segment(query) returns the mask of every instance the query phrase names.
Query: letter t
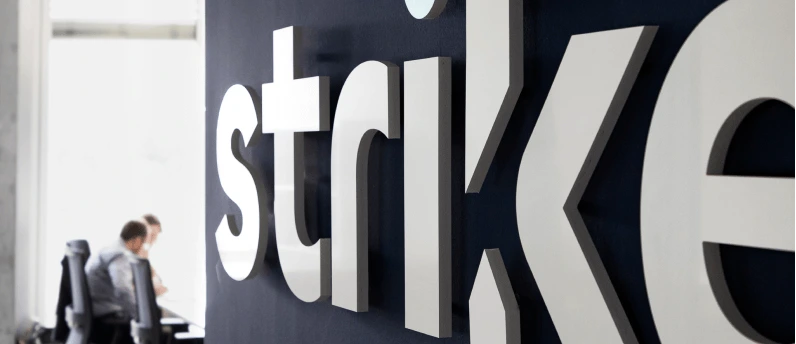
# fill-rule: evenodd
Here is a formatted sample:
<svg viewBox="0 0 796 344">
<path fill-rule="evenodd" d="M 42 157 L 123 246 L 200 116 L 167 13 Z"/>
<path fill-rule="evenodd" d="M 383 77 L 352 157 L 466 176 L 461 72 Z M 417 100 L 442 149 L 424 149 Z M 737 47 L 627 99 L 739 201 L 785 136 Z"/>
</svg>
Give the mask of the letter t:
<svg viewBox="0 0 796 344">
<path fill-rule="evenodd" d="M 263 133 L 274 133 L 274 183 L 275 189 L 274 204 L 275 226 L 280 263 L 287 283 L 293 293 L 302 301 L 311 302 L 327 298 L 331 293 L 331 276 L 330 239 L 323 238 L 312 244 L 308 234 L 304 217 L 304 179 L 303 132 L 329 131 L 329 77 L 301 78 L 297 55 L 300 38 L 299 27 L 289 27 L 274 31 L 273 40 L 274 82 L 262 86 Z"/>
</svg>

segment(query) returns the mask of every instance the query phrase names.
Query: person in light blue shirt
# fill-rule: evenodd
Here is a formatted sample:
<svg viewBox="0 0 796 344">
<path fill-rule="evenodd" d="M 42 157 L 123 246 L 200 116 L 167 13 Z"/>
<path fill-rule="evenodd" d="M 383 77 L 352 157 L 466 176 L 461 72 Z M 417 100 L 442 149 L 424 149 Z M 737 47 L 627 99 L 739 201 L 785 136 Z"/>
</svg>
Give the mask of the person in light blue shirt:
<svg viewBox="0 0 796 344">
<path fill-rule="evenodd" d="M 144 245 L 141 251 L 138 255 L 145 259 L 149 259 L 149 252 L 159 236 L 162 232 L 162 228 L 160 220 L 154 214 L 147 214 L 143 216 L 143 222 L 147 224 L 148 230 L 148 234 L 144 242 Z M 157 273 L 151 261 L 150 262 L 154 290 L 156 296 L 160 296 L 167 292 L 168 288 L 163 285 L 163 281 Z"/>
<path fill-rule="evenodd" d="M 142 221 L 129 221 L 124 226 L 117 241 L 89 258 L 85 268 L 87 278 L 87 282 L 91 297 L 92 309 L 94 314 L 92 336 L 98 342 L 107 343 L 105 336 L 113 337 L 121 323 L 123 327 L 126 322 L 127 331 L 124 335 L 129 336 L 129 321 L 135 317 L 136 311 L 136 305 L 135 292 L 131 262 L 142 250 L 147 233 L 147 227 Z"/>
</svg>

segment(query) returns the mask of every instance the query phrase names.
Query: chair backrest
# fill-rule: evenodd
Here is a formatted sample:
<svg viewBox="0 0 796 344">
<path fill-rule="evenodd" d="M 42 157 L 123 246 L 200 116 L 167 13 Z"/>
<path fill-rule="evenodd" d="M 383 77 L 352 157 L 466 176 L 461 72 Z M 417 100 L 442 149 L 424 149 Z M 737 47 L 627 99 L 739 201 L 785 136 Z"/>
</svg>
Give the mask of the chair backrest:
<svg viewBox="0 0 796 344">
<path fill-rule="evenodd" d="M 137 310 L 135 318 L 131 323 L 131 334 L 136 343 L 141 344 L 159 344 L 161 333 L 161 326 L 160 321 L 161 315 L 160 310 L 157 304 L 152 279 L 151 267 L 147 259 L 139 258 L 135 258 L 131 263 L 135 287 L 136 304 Z"/>
<path fill-rule="evenodd" d="M 90 255 L 90 250 L 87 241 L 83 240 L 67 241 L 65 253 L 68 265 L 72 300 L 71 304 L 66 307 L 66 320 L 71 330 L 66 342 L 68 344 L 87 344 L 91 331 L 91 323 L 93 316 L 92 308 L 85 270 L 85 265 Z"/>
</svg>

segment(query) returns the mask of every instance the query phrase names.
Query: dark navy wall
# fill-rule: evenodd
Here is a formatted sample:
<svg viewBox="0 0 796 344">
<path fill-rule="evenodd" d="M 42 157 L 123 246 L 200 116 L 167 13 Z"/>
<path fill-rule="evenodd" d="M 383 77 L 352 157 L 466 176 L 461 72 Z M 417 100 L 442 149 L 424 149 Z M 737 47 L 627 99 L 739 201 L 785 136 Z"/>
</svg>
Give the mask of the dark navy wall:
<svg viewBox="0 0 796 344">
<path fill-rule="evenodd" d="M 571 35 L 641 25 L 659 25 L 659 30 L 624 109 L 579 208 L 639 340 L 643 343 L 659 343 L 647 300 L 640 246 L 639 211 L 642 166 L 647 134 L 655 102 L 666 73 L 679 48 L 696 24 L 722 1 L 715 0 L 541 0 L 524 2 L 524 43 L 525 85 L 480 194 L 464 194 L 463 150 L 464 146 L 465 23 L 466 2 L 462 0 L 450 0 L 440 18 L 422 21 L 412 18 L 402 0 L 240 0 L 236 1 L 207 1 L 207 117 L 206 176 L 207 302 L 207 341 L 213 343 L 468 343 L 468 299 L 483 248 L 500 248 L 521 310 L 522 336 L 524 343 L 557 343 L 558 336 L 522 252 L 516 227 L 515 188 L 521 158 Z M 453 63 L 453 338 L 437 339 L 403 328 L 403 141 L 376 137 L 370 169 L 373 177 L 369 248 L 370 270 L 370 312 L 357 314 L 325 303 L 304 303 L 292 295 L 281 272 L 271 218 L 270 240 L 264 270 L 255 279 L 238 283 L 229 278 L 220 265 L 214 233 L 224 213 L 241 214 L 221 189 L 216 167 L 215 132 L 219 106 L 226 88 L 237 83 L 260 89 L 260 84 L 273 81 L 271 31 L 293 25 L 306 27 L 307 34 L 302 52 L 305 76 L 331 76 L 331 105 L 334 110 L 344 80 L 353 68 L 366 60 L 386 60 L 403 67 L 404 61 L 435 56 L 451 56 Z M 725 246 L 722 250 L 731 290 L 744 315 L 759 331 L 781 341 L 794 341 L 794 254 Z M 773 101 L 760 107 L 742 124 L 730 148 L 726 173 L 734 174 L 794 176 L 794 116 L 792 107 Z M 315 236 L 330 237 L 330 166 L 331 132 L 306 134 L 307 223 Z M 263 172 L 272 210 L 273 194 L 273 138 L 268 135 L 255 146 L 245 150 L 244 157 Z"/>
</svg>

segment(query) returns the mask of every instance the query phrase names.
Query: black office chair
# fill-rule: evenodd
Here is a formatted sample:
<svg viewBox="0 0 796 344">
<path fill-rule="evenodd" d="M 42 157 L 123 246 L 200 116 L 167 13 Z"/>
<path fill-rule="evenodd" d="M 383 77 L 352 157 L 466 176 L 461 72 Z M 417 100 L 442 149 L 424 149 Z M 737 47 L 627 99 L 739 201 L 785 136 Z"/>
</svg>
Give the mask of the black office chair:
<svg viewBox="0 0 796 344">
<path fill-rule="evenodd" d="M 87 344 L 91 333 L 92 320 L 93 316 L 89 291 L 84 268 L 90 254 L 89 246 L 86 240 L 75 240 L 66 243 L 66 256 L 68 265 L 72 300 L 71 304 L 66 306 L 65 313 L 65 319 L 70 329 L 66 344 Z"/>
<path fill-rule="evenodd" d="M 161 314 L 156 301 L 152 278 L 151 268 L 148 260 L 141 258 L 136 258 L 131 263 L 135 288 L 136 304 L 137 310 L 135 318 L 131 322 L 131 335 L 137 344 L 160 344 L 162 330 L 160 322 Z"/>
</svg>

